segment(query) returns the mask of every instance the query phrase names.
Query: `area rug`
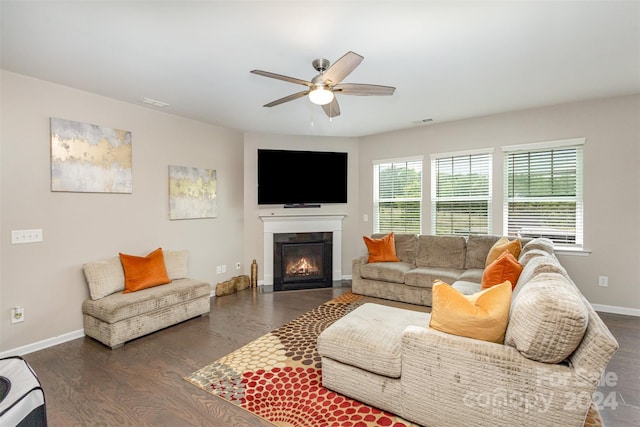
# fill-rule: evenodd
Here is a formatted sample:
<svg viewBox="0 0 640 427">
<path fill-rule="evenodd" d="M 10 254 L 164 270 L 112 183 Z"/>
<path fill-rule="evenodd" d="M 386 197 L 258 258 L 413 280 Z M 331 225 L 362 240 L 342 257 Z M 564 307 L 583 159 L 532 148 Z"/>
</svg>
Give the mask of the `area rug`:
<svg viewBox="0 0 640 427">
<path fill-rule="evenodd" d="M 294 320 L 186 377 L 186 381 L 214 395 L 227 400 L 281 427 L 372 427 L 376 426 L 399 427 L 415 427 L 416 425 L 401 418 L 336 393 L 322 387 L 321 370 L 321 360 L 316 350 L 317 337 L 326 328 L 334 322 L 370 299 L 349 292 L 325 303 Z M 601 417 L 593 404 L 584 427 L 602 427 Z"/>
</svg>

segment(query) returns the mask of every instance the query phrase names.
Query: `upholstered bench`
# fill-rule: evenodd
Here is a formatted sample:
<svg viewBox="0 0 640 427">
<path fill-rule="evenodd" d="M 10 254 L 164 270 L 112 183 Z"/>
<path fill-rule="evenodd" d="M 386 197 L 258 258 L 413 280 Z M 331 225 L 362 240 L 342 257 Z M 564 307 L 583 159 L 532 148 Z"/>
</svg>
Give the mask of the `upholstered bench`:
<svg viewBox="0 0 640 427">
<path fill-rule="evenodd" d="M 401 347 L 402 333 L 409 325 L 425 326 L 429 324 L 430 314 L 371 303 L 366 303 L 339 319 L 320 334 L 317 344 L 318 352 L 322 357 L 322 378 L 323 386 L 348 396 L 358 396 L 361 400 L 381 409 L 396 413 L 401 404 Z M 376 375 L 369 375 L 363 384 L 362 377 L 354 376 L 351 366 L 362 372 L 369 372 Z"/>
<path fill-rule="evenodd" d="M 82 306 L 85 334 L 112 348 L 121 347 L 125 342 L 200 315 L 208 315 L 210 310 L 211 287 L 209 283 L 188 277 L 188 251 L 163 251 L 163 256 L 169 283 L 125 293 L 125 276 L 121 259 L 117 257 L 85 264 L 83 268 L 90 292 L 90 299 L 85 301 Z"/>
</svg>

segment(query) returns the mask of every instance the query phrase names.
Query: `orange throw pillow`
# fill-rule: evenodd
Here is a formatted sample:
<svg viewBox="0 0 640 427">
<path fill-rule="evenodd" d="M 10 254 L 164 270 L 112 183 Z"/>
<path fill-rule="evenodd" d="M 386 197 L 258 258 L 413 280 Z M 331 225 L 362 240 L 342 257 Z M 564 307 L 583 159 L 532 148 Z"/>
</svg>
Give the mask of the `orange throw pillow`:
<svg viewBox="0 0 640 427">
<path fill-rule="evenodd" d="M 129 293 L 156 286 L 166 284 L 170 282 L 165 265 L 162 249 L 160 248 L 152 252 L 145 257 L 141 257 L 120 253 L 119 255 L 124 270 L 125 280 L 125 289 L 123 293 Z"/>
<path fill-rule="evenodd" d="M 512 293 L 511 285 L 507 282 L 479 292 L 472 295 L 464 295 L 451 286 L 436 279 L 433 284 L 432 291 L 432 309 L 429 326 L 433 329 L 455 335 L 503 344 L 509 317 Z"/>
<path fill-rule="evenodd" d="M 509 241 L 507 237 L 501 237 L 492 247 L 489 252 L 486 259 L 485 266 L 487 266 L 500 256 L 506 249 L 517 259 L 519 258 L 522 248 L 520 239 L 514 239 L 513 241 Z"/>
<path fill-rule="evenodd" d="M 379 239 L 373 239 L 366 236 L 362 236 L 367 247 L 369 255 L 368 259 L 368 263 L 381 262 L 397 262 L 401 261 L 397 258 L 395 246 L 394 234 L 393 232 Z"/>
<path fill-rule="evenodd" d="M 509 251 L 505 250 L 499 257 L 485 268 L 481 282 L 481 288 L 486 289 L 509 280 L 513 289 L 516 286 L 518 279 L 523 269 L 523 267 Z"/>
</svg>

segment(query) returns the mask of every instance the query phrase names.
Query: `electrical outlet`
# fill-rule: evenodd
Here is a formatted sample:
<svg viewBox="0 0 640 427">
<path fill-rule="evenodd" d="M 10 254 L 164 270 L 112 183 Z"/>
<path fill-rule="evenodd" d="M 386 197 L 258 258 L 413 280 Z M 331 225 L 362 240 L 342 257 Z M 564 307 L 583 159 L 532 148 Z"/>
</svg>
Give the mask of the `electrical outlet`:
<svg viewBox="0 0 640 427">
<path fill-rule="evenodd" d="M 17 244 L 39 242 L 43 241 L 43 234 L 42 229 L 31 229 L 29 230 L 12 230 L 11 235 L 11 244 Z"/>
<path fill-rule="evenodd" d="M 601 287 L 608 287 L 608 276 L 599 276 L 598 285 Z"/>
<path fill-rule="evenodd" d="M 222 273 L 226 273 L 227 268 L 226 265 L 222 265 Z"/>
<path fill-rule="evenodd" d="M 241 263 L 240 262 L 236 262 L 235 267 L 238 271 L 241 267 Z"/>
<path fill-rule="evenodd" d="M 23 322 L 24 320 L 24 308 L 20 306 L 17 306 L 11 309 L 11 324 L 16 323 Z"/>
<path fill-rule="evenodd" d="M 217 274 L 221 274 L 222 272 L 222 266 L 217 266 L 216 268 L 216 272 Z"/>
</svg>

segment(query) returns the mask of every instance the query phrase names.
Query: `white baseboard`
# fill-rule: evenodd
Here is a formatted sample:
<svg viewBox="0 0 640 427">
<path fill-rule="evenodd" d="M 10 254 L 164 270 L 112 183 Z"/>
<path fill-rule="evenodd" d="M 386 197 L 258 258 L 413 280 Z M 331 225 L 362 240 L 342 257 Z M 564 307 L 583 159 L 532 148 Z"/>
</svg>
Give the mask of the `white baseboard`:
<svg viewBox="0 0 640 427">
<path fill-rule="evenodd" d="M 82 329 L 51 338 L 9 350 L 0 353 L 0 358 L 14 356 L 21 356 L 50 347 L 85 336 L 83 328 Z"/>
<path fill-rule="evenodd" d="M 601 312 L 616 314 L 626 315 L 631 316 L 640 317 L 640 309 L 631 308 L 606 305 L 598 304 L 591 304 L 594 310 Z"/>
</svg>

